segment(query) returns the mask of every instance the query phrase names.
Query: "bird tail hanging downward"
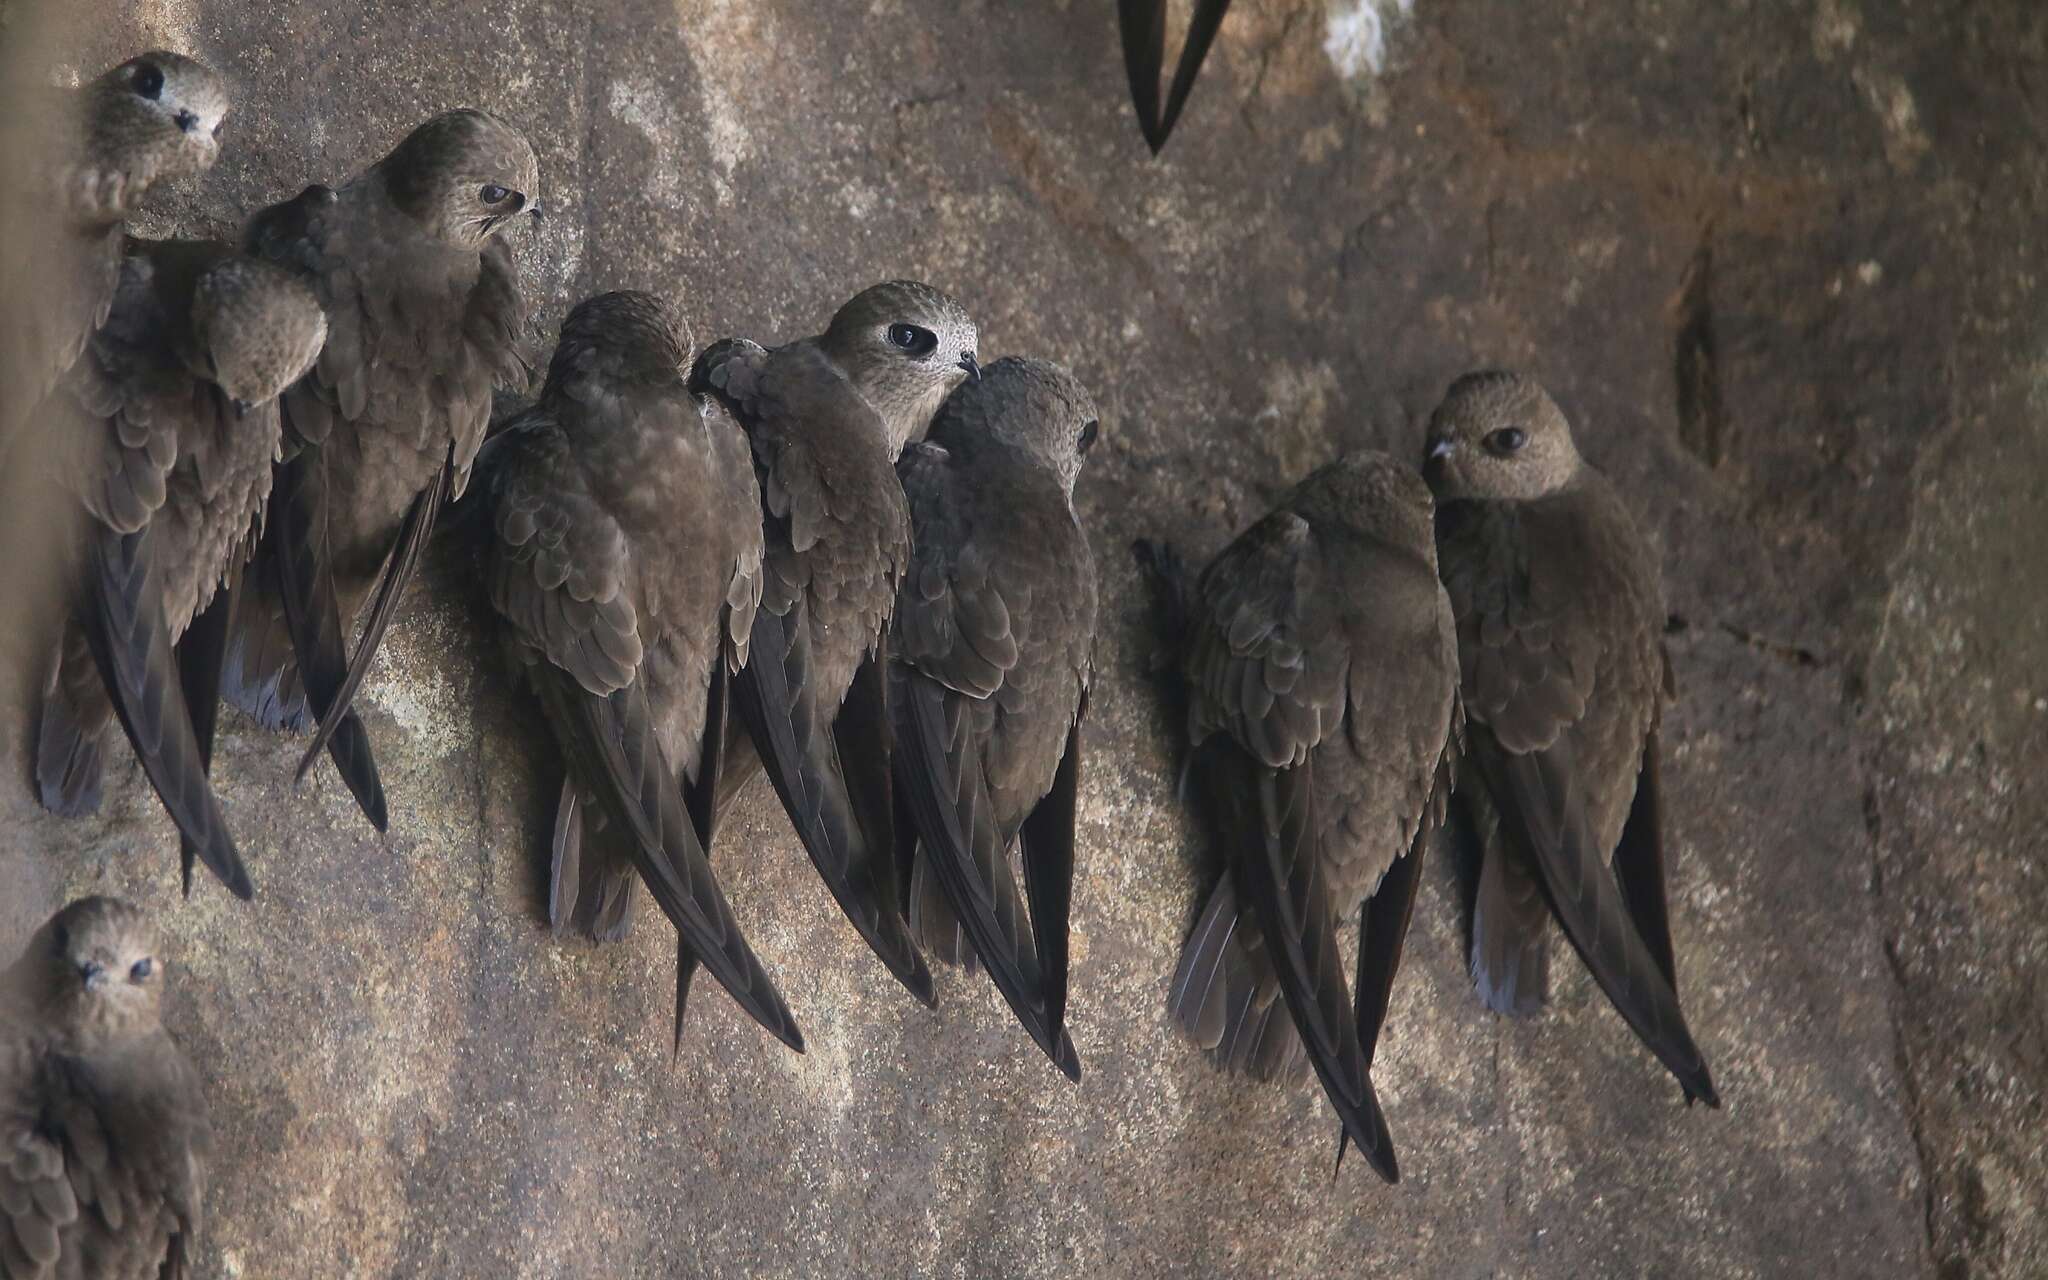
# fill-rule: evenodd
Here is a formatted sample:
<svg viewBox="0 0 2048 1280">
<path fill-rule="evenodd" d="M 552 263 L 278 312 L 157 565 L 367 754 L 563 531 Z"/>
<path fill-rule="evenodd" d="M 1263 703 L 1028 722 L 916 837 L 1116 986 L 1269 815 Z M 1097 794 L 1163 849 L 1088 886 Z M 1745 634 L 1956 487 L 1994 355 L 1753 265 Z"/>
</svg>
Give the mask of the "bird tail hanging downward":
<svg viewBox="0 0 2048 1280">
<path fill-rule="evenodd" d="M 1248 921 L 1241 918 L 1233 882 L 1227 874 L 1219 881 L 1182 951 L 1169 990 L 1168 1009 L 1185 1034 L 1207 1053 L 1220 1070 L 1296 1085 L 1306 1082 L 1307 1062 L 1274 973 Z"/>
</svg>

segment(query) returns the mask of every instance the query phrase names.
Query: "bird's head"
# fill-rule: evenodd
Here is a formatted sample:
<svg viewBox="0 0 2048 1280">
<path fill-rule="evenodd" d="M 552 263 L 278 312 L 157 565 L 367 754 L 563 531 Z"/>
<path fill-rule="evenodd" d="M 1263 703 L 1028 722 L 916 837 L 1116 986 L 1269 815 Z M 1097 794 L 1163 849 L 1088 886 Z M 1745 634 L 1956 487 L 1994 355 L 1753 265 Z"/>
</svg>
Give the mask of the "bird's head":
<svg viewBox="0 0 2048 1280">
<path fill-rule="evenodd" d="M 56 1029 L 77 1043 L 102 1042 L 156 1029 L 164 979 L 156 932 L 139 910 L 118 899 L 90 896 L 67 905 L 38 930 L 14 970 Z"/>
<path fill-rule="evenodd" d="M 1517 373 L 1490 371 L 1467 374 L 1452 384 L 1430 421 L 1423 472 L 1438 499 L 1527 500 L 1558 492 L 1577 478 L 1581 464 L 1567 419 L 1537 381 Z"/>
<path fill-rule="evenodd" d="M 950 394 L 931 426 L 930 441 L 952 451 L 970 455 L 985 441 L 996 441 L 1023 451 L 1058 475 L 1070 497 L 1086 454 L 1099 435 L 1099 413 L 1091 395 L 1065 367 L 1051 361 L 1006 357 L 982 368 L 980 377 L 962 383 Z"/>
<path fill-rule="evenodd" d="M 123 216 L 137 205 L 152 184 L 205 171 L 219 154 L 217 137 L 230 103 L 226 81 L 206 66 L 176 53 L 154 51 L 137 56 L 105 73 L 86 87 L 83 97 L 88 158 L 86 169 L 94 175 L 94 191 L 80 194 L 107 216 Z"/>
<path fill-rule="evenodd" d="M 325 343 L 327 318 L 312 290 L 300 279 L 274 264 L 240 254 L 226 256 L 200 276 L 194 288 L 191 317 L 196 351 L 206 367 L 202 370 L 240 410 L 270 402 L 312 367 Z"/>
<path fill-rule="evenodd" d="M 547 376 L 547 395 L 564 392 L 579 380 L 588 377 L 653 385 L 682 384 L 687 376 L 691 343 L 688 327 L 660 297 L 640 291 L 616 291 L 593 296 L 578 303 L 565 318 Z"/>
<path fill-rule="evenodd" d="M 1434 519 L 1435 504 L 1429 487 L 1413 468 L 1379 451 L 1363 450 L 1346 454 L 1316 470 L 1296 487 L 1285 505 L 1320 523 L 1349 529 L 1410 552 L 1435 566 Z"/>
<path fill-rule="evenodd" d="M 822 342 L 826 350 L 885 421 L 896 449 L 923 435 L 949 392 L 971 376 L 979 377 L 977 328 L 959 302 L 925 283 L 898 280 L 872 286 L 848 301 L 834 316 Z"/>
<path fill-rule="evenodd" d="M 488 112 L 461 108 L 438 115 L 417 127 L 378 167 L 393 202 L 433 237 L 460 248 L 480 249 L 489 238 L 522 214 L 539 215 L 537 158 L 530 144 L 516 128 Z"/>
</svg>

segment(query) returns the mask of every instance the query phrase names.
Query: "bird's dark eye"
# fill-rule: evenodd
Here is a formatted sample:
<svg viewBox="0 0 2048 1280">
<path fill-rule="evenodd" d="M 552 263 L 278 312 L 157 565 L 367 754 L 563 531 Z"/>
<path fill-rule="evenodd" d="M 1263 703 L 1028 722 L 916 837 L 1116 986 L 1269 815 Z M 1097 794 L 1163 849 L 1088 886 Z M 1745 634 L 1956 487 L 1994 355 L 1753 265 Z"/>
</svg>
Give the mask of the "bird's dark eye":
<svg viewBox="0 0 2048 1280">
<path fill-rule="evenodd" d="M 923 356 L 936 348 L 938 336 L 932 331 L 922 327 L 905 323 L 891 325 L 886 336 L 891 344 L 914 356 Z"/>
<path fill-rule="evenodd" d="M 488 205 L 496 205 L 505 200 L 510 193 L 506 188 L 495 184 L 483 186 L 479 194 L 481 201 Z"/>
<path fill-rule="evenodd" d="M 159 98 L 164 82 L 163 71 L 153 63 L 141 63 L 135 70 L 132 81 L 132 87 L 137 94 L 145 99 L 154 100 Z"/>
<path fill-rule="evenodd" d="M 1085 455 L 1096 441 L 1099 430 L 1099 420 L 1090 420 L 1083 427 L 1078 441 L 1077 450 L 1080 454 Z"/>
<path fill-rule="evenodd" d="M 146 957 L 137 961 L 131 966 L 130 973 L 131 980 L 138 983 L 148 980 L 154 972 L 154 963 L 152 958 Z"/>
<path fill-rule="evenodd" d="M 1511 426 L 1498 429 L 1485 436 L 1485 444 L 1492 451 L 1499 454 L 1506 454 L 1518 451 L 1526 444 L 1527 436 L 1523 429 Z"/>
</svg>

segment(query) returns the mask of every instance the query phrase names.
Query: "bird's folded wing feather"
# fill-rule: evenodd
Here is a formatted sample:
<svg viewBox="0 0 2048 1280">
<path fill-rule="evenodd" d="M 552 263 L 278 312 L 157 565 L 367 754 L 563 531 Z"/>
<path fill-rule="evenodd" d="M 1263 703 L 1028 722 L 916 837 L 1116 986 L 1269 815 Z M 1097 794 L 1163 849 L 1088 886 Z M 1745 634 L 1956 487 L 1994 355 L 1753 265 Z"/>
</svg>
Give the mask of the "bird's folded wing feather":
<svg viewBox="0 0 2048 1280">
<path fill-rule="evenodd" d="M 746 941 L 716 881 L 683 801 L 676 772 L 664 758 L 637 675 L 643 655 L 638 616 L 628 590 L 632 551 L 621 528 L 577 481 L 565 437 L 538 412 L 510 427 L 494 448 L 489 480 L 493 539 L 488 557 L 487 586 L 492 604 L 519 642 L 535 654 L 529 671 L 572 774 L 631 837 L 623 843 L 655 898 L 693 952 L 748 1013 L 784 1042 L 800 1049 L 802 1041 L 787 1007 Z"/>
<path fill-rule="evenodd" d="M 1069 968 L 1069 930 L 1075 862 L 1075 834 L 1082 763 L 1082 728 L 1088 702 L 1084 691 L 1075 711 L 1051 788 L 1025 818 L 1019 834 L 1028 900 L 1041 967 L 1046 975 L 1047 1016 L 1052 1025 L 1063 1027 L 1067 1003 Z"/>
<path fill-rule="evenodd" d="M 1692 1098 L 1717 1099 L 1702 1055 L 1691 1037 L 1663 962 L 1644 941 L 1629 900 L 1596 844 L 1587 812 L 1586 782 L 1577 775 L 1570 729 L 1584 716 L 1601 659 L 1596 629 L 1561 618 L 1540 574 L 1491 574 L 1488 590 L 1453 590 L 1461 610 L 1458 622 L 1465 706 L 1472 722 L 1470 756 L 1502 820 L 1529 852 L 1564 931 L 1618 1011 Z M 1632 882 L 1639 894 L 1644 888 L 1640 873 Z"/>
<path fill-rule="evenodd" d="M 869 477 L 840 470 L 838 464 L 887 463 L 864 456 L 884 436 L 874 412 L 848 393 L 842 376 L 812 345 L 800 343 L 772 354 L 745 340 L 724 340 L 705 350 L 692 370 L 691 389 L 718 397 L 748 434 L 761 490 L 767 543 L 760 607 L 755 613 L 746 666 L 736 677 L 733 703 L 806 851 L 851 922 L 898 980 L 926 1005 L 933 1003 L 931 979 L 895 904 L 892 848 L 879 846 L 861 824 L 862 816 L 889 812 L 889 795 L 852 797 L 832 726 L 840 708 L 828 704 L 815 674 L 813 639 L 820 631 L 879 635 L 907 550 L 907 515 L 892 477 L 881 481 L 886 492 L 870 492 Z M 880 501 L 886 513 L 877 521 L 868 504 Z M 888 726 L 868 725 L 871 740 Z M 871 749 L 886 751 L 886 741 L 871 741 Z"/>
<path fill-rule="evenodd" d="M 95 523 L 91 525 L 85 592 L 77 614 L 118 716 L 151 783 L 195 854 L 239 897 L 250 898 L 254 890 L 210 786 L 204 755 L 196 739 L 164 612 L 162 590 L 149 527 L 125 535 Z"/>
<path fill-rule="evenodd" d="M 1368 1078 L 1351 998 L 1344 978 L 1319 831 L 1312 751 L 1343 719 L 1351 654 L 1322 587 L 1322 551 L 1308 522 L 1283 509 L 1252 527 L 1214 560 L 1198 582 L 1193 634 L 1185 668 L 1191 686 L 1190 731 L 1198 745 L 1190 766 L 1232 863 L 1240 900 L 1253 911 L 1298 1033 L 1330 1100 L 1355 1141 L 1384 1176 L 1395 1177 L 1392 1143 Z"/>
<path fill-rule="evenodd" d="M 90 1259 L 119 1258 L 156 1239 L 159 1223 L 170 1231 L 172 1258 L 201 1230 L 210 1133 L 195 1073 L 166 1037 L 158 1033 L 153 1044 L 116 1069 L 152 1073 L 142 1082 L 98 1080 L 85 1087 L 76 1078 L 83 1069 L 75 1064 L 44 1079 L 66 1078 L 61 1088 L 40 1087 L 40 1095 L 14 1099 L 13 1112 L 34 1122 L 0 1125 L 0 1276 L 7 1280 L 39 1280 L 58 1275 L 86 1274 L 80 1267 Z M 111 1092 L 131 1097 L 120 1129 L 110 1133 L 94 1100 Z M 76 1257 L 65 1257 L 65 1249 L 84 1250 Z"/>
<path fill-rule="evenodd" d="M 124 534 L 139 530 L 165 503 L 169 476 L 179 456 L 181 426 L 201 412 L 219 412 L 193 380 L 163 369 L 160 358 L 162 317 L 153 292 L 154 267 L 147 258 L 132 256 L 124 260 L 115 306 L 63 380 L 62 394 L 48 409 L 68 419 L 51 437 L 62 477 L 95 521 Z"/>
<path fill-rule="evenodd" d="M 947 479 L 947 455 L 934 445 L 914 445 L 898 466 L 915 515 L 918 536 L 892 621 L 898 788 L 922 840 L 922 849 L 972 947 L 1023 1024 L 1057 1062 L 1061 1058 L 1039 946 L 1008 860 L 1008 833 L 1000 828 L 984 763 L 995 718 L 994 701 L 1020 660 L 1009 607 L 986 549 L 973 540 L 972 517 Z"/>
<path fill-rule="evenodd" d="M 274 572 L 278 594 L 308 705 L 325 727 L 327 749 L 342 779 L 375 829 L 386 831 L 389 813 L 365 727 L 338 698 L 350 678 L 344 626 L 327 537 L 329 489 L 324 445 L 307 443 L 277 467 L 273 487 L 273 503 L 260 553 Z"/>
</svg>

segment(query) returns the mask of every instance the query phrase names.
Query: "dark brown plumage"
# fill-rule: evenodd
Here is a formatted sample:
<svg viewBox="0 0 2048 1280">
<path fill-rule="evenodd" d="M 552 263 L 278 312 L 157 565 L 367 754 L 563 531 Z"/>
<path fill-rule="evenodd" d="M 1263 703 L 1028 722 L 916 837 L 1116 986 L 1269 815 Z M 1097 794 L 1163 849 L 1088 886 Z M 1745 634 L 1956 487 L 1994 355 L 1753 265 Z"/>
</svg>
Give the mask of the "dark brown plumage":
<svg viewBox="0 0 2048 1280">
<path fill-rule="evenodd" d="M 1320 468 L 1214 559 L 1191 590 L 1174 586 L 1189 694 L 1190 757 L 1183 789 L 1204 815 L 1228 866 L 1182 953 L 1168 996 L 1176 1021 L 1223 1068 L 1267 1078 L 1295 1078 L 1304 1049 L 1349 1137 L 1389 1182 L 1398 1176 L 1393 1147 L 1368 1074 L 1409 918 L 1425 834 L 1441 817 L 1455 737 L 1457 664 L 1450 609 L 1436 575 L 1429 494 L 1418 475 L 1383 455 L 1360 452 Z M 1365 897 L 1356 1007 L 1345 985 L 1336 932 L 1340 917 Z"/>
<path fill-rule="evenodd" d="M 99 807 L 104 729 L 116 715 L 184 839 L 187 881 L 196 856 L 241 897 L 252 888 L 206 777 L 230 593 L 221 589 L 237 577 L 259 531 L 281 437 L 276 394 L 310 366 L 325 334 L 325 319 L 310 289 L 280 269 L 209 242 L 137 242 L 127 257 L 110 316 L 44 409 L 52 428 L 49 453 L 56 481 L 77 497 L 73 603 L 43 700 L 36 744 L 36 772 L 43 805 L 69 817 Z"/>
<path fill-rule="evenodd" d="M 1440 502 L 1437 531 L 1441 570 L 1456 616 L 1470 749 L 1459 772 L 1457 831 L 1477 869 L 1471 962 L 1483 1000 L 1502 1012 L 1531 1013 L 1546 998 L 1548 918 L 1554 914 L 1617 1009 L 1693 1098 L 1718 1106 L 1718 1095 L 1679 1008 L 1665 904 L 1655 788 L 1655 734 L 1669 678 L 1657 571 L 1649 547 L 1609 480 L 1579 458 L 1565 416 L 1535 382 L 1514 374 L 1482 372 L 1455 382 L 1432 419 L 1426 473 Z"/>
<path fill-rule="evenodd" d="M 135 909 L 117 900 L 94 896 L 69 904 L 34 934 L 19 959 L 0 976 L 0 1280 L 180 1280 L 190 1274 L 202 1216 L 211 1141 L 206 1104 L 197 1074 L 158 1020 L 165 973 L 153 930 Z"/>
<path fill-rule="evenodd" d="M 1163 69 L 1168 8 L 1167 0 L 1119 0 L 1119 21 L 1126 71 L 1135 109 L 1144 138 L 1155 156 L 1163 149 L 1185 105 L 1195 79 L 1228 10 L 1231 0 L 1196 0 L 1164 108 L 1160 100 L 1160 77 Z"/>
<path fill-rule="evenodd" d="M 76 90 L 49 94 L 21 118 L 6 122 L 10 177 L 0 192 L 0 219 L 8 230 L 0 239 L 0 288 L 11 301 L 0 336 L 0 367 L 9 375 L 0 390 L 0 457 L 5 457 L 34 410 L 81 353 L 90 334 L 105 322 L 120 280 L 123 228 L 155 184 L 205 171 L 217 156 L 216 134 L 228 108 L 227 85 L 209 68 L 176 54 L 157 50 L 131 59 Z"/>
<path fill-rule="evenodd" d="M 1089 682 L 1097 600 L 1091 549 L 1072 507 L 1072 487 L 1099 425 L 1093 400 L 1065 369 L 1049 362 L 1005 358 L 951 393 L 924 443 L 908 447 L 897 465 L 912 519 L 911 559 L 891 623 L 889 705 L 895 729 L 898 865 L 912 867 L 909 910 L 912 935 L 927 952 L 958 964 L 979 958 L 1032 1037 L 1067 1075 L 1078 1080 L 1081 1065 L 1063 1026 L 1067 992 L 1067 919 L 1074 865 L 1074 821 L 1080 765 L 1080 723 Z M 1030 911 L 1015 885 L 1009 861 L 1011 846 L 1020 845 Z"/>
<path fill-rule="evenodd" d="M 704 774 L 707 710 L 723 679 L 743 664 L 761 588 L 759 500 L 746 439 L 718 407 L 700 402 L 684 384 L 688 345 L 663 303 L 647 294 L 620 292 L 585 300 L 566 318 L 539 403 L 507 423 L 478 460 L 490 530 L 483 571 L 515 669 L 536 692 L 567 769 L 555 824 L 549 912 L 556 929 L 615 939 L 627 928 L 636 869 L 680 933 L 688 954 L 705 963 L 748 1013 L 793 1049 L 804 1047 L 795 1022 L 744 938 L 715 880 L 685 794 Z"/>
<path fill-rule="evenodd" d="M 762 606 L 755 615 L 750 661 L 734 682 L 733 705 L 745 733 L 730 732 L 721 795 L 727 799 L 763 766 L 814 863 L 851 921 L 890 970 L 921 1001 L 933 1003 L 931 980 L 896 907 L 883 667 L 875 662 L 909 552 L 909 515 L 893 466 L 904 445 L 923 434 L 948 392 L 975 370 L 976 329 L 957 302 L 924 284 L 898 281 L 866 289 L 838 310 L 825 333 L 769 351 L 743 339 L 721 340 L 700 355 L 691 376 L 692 389 L 719 397 L 749 435 L 762 493 L 766 551 Z"/>
<path fill-rule="evenodd" d="M 529 373 L 520 346 L 526 318 L 511 250 L 496 234 L 522 213 L 536 212 L 537 163 L 529 145 L 514 128 L 485 112 L 448 112 L 419 126 L 387 157 L 337 191 L 319 185 L 255 215 L 245 232 L 249 252 L 296 272 L 314 289 L 330 320 L 319 362 L 284 397 L 286 457 L 278 468 L 272 514 L 231 650 L 227 690 L 235 703 L 272 728 L 319 723 L 301 777 L 324 744 L 372 824 L 386 827 L 385 802 L 366 734 L 349 707 L 445 502 L 461 497 L 488 423 L 494 384 L 524 388 Z M 349 656 L 346 635 L 367 600 L 372 602 L 361 640 Z"/>
</svg>

